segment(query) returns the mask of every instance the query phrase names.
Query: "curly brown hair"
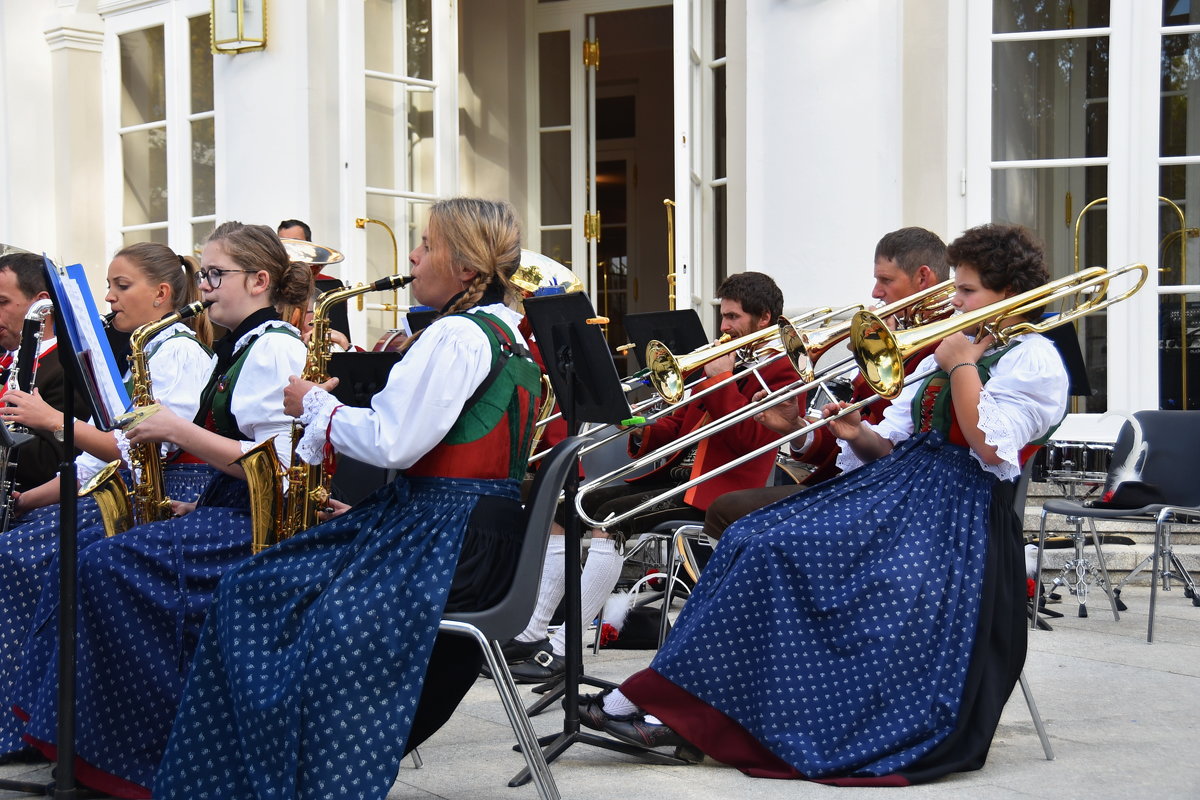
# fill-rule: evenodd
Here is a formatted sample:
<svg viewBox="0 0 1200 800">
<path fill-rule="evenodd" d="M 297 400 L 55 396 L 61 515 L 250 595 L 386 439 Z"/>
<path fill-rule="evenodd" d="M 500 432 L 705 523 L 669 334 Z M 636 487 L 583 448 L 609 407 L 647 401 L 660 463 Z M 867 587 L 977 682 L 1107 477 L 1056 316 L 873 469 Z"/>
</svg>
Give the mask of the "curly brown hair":
<svg viewBox="0 0 1200 800">
<path fill-rule="evenodd" d="M 993 291 L 1020 294 L 1045 284 L 1050 279 L 1043 246 L 1030 231 L 1022 226 L 988 223 L 967 230 L 947 247 L 948 262 L 954 266 L 967 265 L 976 271 L 983 287 Z M 1042 309 L 1037 308 L 1024 315 L 1030 319 L 1039 316 Z"/>
</svg>

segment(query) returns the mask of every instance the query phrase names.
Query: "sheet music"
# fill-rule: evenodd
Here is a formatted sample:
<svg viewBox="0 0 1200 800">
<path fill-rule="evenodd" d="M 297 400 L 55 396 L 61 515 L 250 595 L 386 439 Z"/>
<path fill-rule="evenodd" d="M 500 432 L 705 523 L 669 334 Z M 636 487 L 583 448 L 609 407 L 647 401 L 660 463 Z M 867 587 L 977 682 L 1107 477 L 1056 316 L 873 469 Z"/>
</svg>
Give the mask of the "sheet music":
<svg viewBox="0 0 1200 800">
<path fill-rule="evenodd" d="M 104 331 L 101 317 L 94 303 L 83 266 L 78 264 L 63 268 L 56 265 L 46 257 L 45 261 L 51 290 L 66 328 L 56 335 L 69 341 L 71 354 L 59 349 L 64 360 L 74 355 L 85 385 L 77 388 L 91 399 L 93 422 L 101 430 L 112 430 L 114 418 L 129 408 L 130 400 Z"/>
</svg>

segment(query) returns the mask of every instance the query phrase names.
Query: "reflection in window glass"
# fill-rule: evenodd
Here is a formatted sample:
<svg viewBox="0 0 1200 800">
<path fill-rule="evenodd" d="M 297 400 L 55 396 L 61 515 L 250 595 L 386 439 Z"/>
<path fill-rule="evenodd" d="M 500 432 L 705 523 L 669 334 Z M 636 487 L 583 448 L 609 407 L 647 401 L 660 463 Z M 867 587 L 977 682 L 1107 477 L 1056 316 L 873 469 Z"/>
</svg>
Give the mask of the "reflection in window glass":
<svg viewBox="0 0 1200 800">
<path fill-rule="evenodd" d="M 398 23 L 393 0 L 365 0 L 364 5 L 364 63 L 367 70 L 389 73 L 396 72 L 394 49 L 396 40 L 395 27 Z"/>
<path fill-rule="evenodd" d="M 215 214 L 215 126 L 212 117 L 195 121 L 191 124 L 192 140 L 192 185 L 193 197 L 192 216 L 205 216 Z"/>
<path fill-rule="evenodd" d="M 541 133 L 541 225 L 557 225 L 570 223 L 571 198 L 570 173 L 570 131 Z"/>
<path fill-rule="evenodd" d="M 1110 22 L 1109 0 L 994 0 L 993 5 L 993 30 L 997 33 L 1013 33 L 1109 26 Z"/>
<path fill-rule="evenodd" d="M 561 230 L 542 231 L 541 236 L 541 252 L 551 258 L 569 267 L 572 265 L 571 233 L 569 229 Z"/>
<path fill-rule="evenodd" d="M 1164 26 L 1174 26 L 1196 24 L 1200 24 L 1200 4 L 1193 0 L 1162 0 L 1162 21 Z"/>
<path fill-rule="evenodd" d="M 994 45 L 993 76 L 993 159 L 998 160 L 1020 160 L 1040 158 L 1097 157 L 1107 155 L 1108 37 L 1093 38 L 1021 42 L 999 42 Z"/>
<path fill-rule="evenodd" d="M 1193 130 L 1189 131 L 1188 119 L 1189 95 L 1194 97 L 1200 89 L 1200 34 L 1165 35 L 1162 40 L 1161 79 L 1162 104 L 1161 115 L 1161 154 L 1165 157 L 1200 154 L 1200 132 Z"/>
<path fill-rule="evenodd" d="M 1195 294 L 1163 295 L 1159 300 L 1159 353 L 1160 409 L 1193 410 L 1200 406 L 1200 297 Z"/>
<path fill-rule="evenodd" d="M 432 59 L 432 23 L 431 0 L 407 0 L 407 76 L 427 80 L 433 80 Z"/>
<path fill-rule="evenodd" d="M 168 219 L 167 198 L 167 135 L 164 127 L 121 134 L 121 141 L 125 180 L 124 185 L 123 222 L 125 226 L 142 225 L 154 222 L 164 222 Z"/>
<path fill-rule="evenodd" d="M 119 35 L 121 82 L 121 126 L 126 127 L 166 119 L 166 81 L 164 47 L 164 30 L 161 25 L 150 28 Z"/>
<path fill-rule="evenodd" d="M 436 193 L 436 155 L 434 147 L 434 111 L 433 107 L 434 95 L 431 90 L 420 87 L 413 87 L 407 91 L 407 145 L 409 178 L 409 187 L 411 191 L 430 194 Z"/>
<path fill-rule="evenodd" d="M 1196 196 L 1200 191 L 1200 164 L 1185 165 L 1168 165 L 1160 168 L 1160 195 L 1171 202 L 1159 201 L 1159 247 L 1158 251 L 1159 279 L 1160 285 L 1200 284 L 1200 199 Z"/>
<path fill-rule="evenodd" d="M 210 23 L 208 14 L 189 19 L 189 40 L 191 97 L 190 109 L 193 114 L 214 110 L 213 96 L 212 55 L 210 47 Z"/>
<path fill-rule="evenodd" d="M 538 66 L 539 70 L 539 118 L 541 127 L 567 125 L 570 121 L 570 82 L 569 31 L 554 31 L 539 34 Z"/>
</svg>

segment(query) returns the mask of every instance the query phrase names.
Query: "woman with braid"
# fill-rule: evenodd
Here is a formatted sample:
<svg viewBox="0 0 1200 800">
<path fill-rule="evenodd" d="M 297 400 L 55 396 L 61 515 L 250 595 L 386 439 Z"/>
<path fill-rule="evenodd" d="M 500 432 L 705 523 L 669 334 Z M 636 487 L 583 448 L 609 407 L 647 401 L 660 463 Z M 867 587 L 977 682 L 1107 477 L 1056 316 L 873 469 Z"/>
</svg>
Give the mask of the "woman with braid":
<svg viewBox="0 0 1200 800">
<path fill-rule="evenodd" d="M 137 526 L 109 538 L 99 538 L 91 528 L 79 531 L 80 542 L 95 541 L 78 553 L 77 774 L 82 783 L 116 797 L 150 797 L 149 788 L 167 739 L 206 612 L 220 576 L 251 554 L 251 530 L 246 480 L 236 460 L 249 449 L 272 438 L 282 458 L 289 458 L 291 419 L 283 412 L 283 393 L 289 376 L 301 370 L 307 353 L 296 329 L 278 318 L 277 306 L 305 303 L 311 290 L 311 271 L 305 264 L 291 263 L 275 232 L 266 226 L 227 222 L 215 229 L 204 246 L 197 278 L 203 299 L 213 301 L 208 317 L 231 332 L 214 346 L 216 363 L 200 394 L 194 421 L 165 406 L 125 433 L 132 444 L 168 442 L 213 468 L 213 476 L 195 506 L 176 506 L 182 516 Z M 56 756 L 57 643 L 54 604 L 44 593 L 26 649 L 16 692 L 18 705 L 29 719 L 24 738 L 53 760 Z"/>
<path fill-rule="evenodd" d="M 395 780 L 401 757 L 444 723 L 474 680 L 482 661 L 475 644 L 436 636 L 442 612 L 489 607 L 506 592 L 525 531 L 517 493 L 527 462 L 540 375 L 517 330 L 521 316 L 506 305 L 520 254 L 519 228 L 509 204 L 457 197 L 434 204 L 422 242 L 409 256 L 416 302 L 442 309 L 442 315 L 414 340 L 369 408 L 341 407 L 329 393 L 333 380 L 319 386 L 294 378 L 285 393 L 286 409 L 306 425 L 299 453 L 314 464 L 332 449 L 363 461 L 401 470 L 402 475 L 354 508 L 258 554 L 226 576 L 218 588 L 155 786 L 156 798 L 327 797 L 384 798 Z"/>
</svg>

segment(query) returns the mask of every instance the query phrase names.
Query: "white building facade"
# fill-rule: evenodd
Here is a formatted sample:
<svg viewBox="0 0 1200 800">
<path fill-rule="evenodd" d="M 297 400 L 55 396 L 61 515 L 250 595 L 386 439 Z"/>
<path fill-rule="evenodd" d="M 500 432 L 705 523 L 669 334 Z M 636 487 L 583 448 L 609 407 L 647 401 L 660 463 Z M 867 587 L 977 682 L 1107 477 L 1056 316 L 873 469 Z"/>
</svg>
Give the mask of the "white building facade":
<svg viewBox="0 0 1200 800">
<path fill-rule="evenodd" d="M 1078 325 L 1093 391 L 1078 411 L 1200 407 L 1200 273 L 1200 4 L 1195 0 L 450 0 L 266 0 L 268 43 L 262 51 L 213 55 L 209 43 L 211 0 L 0 0 L 0 241 L 86 265 L 99 293 L 107 259 L 126 242 L 151 238 L 190 253 L 217 221 L 307 220 L 317 241 L 346 253 L 335 273 L 350 282 L 390 273 L 420 236 L 424 208 L 437 197 L 470 194 L 510 199 L 523 217 L 526 246 L 566 263 L 585 280 L 597 309 L 611 317 L 610 342 L 622 342 L 621 317 L 628 312 L 695 307 L 709 325 L 714 289 L 725 274 L 749 269 L 770 273 L 783 288 L 789 309 L 842 305 L 868 298 L 874 244 L 883 233 L 908 224 L 928 227 L 948 241 L 969 226 L 992 220 L 1027 224 L 1046 242 L 1056 277 L 1080 266 L 1147 263 L 1152 276 L 1140 295 Z M 395 323 L 394 311 L 351 311 L 357 341 L 368 342 Z M 216 0 L 260 13 L 265 0 Z"/>
</svg>

